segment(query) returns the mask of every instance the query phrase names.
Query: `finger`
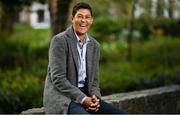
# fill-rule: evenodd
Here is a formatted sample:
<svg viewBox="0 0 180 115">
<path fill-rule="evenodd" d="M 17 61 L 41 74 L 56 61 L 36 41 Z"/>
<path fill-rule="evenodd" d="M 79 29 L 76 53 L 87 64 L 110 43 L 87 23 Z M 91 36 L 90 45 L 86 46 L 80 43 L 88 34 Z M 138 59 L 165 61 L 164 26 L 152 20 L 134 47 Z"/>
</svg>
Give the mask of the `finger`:
<svg viewBox="0 0 180 115">
<path fill-rule="evenodd" d="M 98 109 L 100 106 L 100 104 L 99 103 L 95 103 L 91 106 L 89 107 L 94 108 Z"/>
<path fill-rule="evenodd" d="M 90 107 L 87 109 L 88 111 L 97 112 L 98 111 L 100 106 L 98 104 L 98 107 Z"/>
<path fill-rule="evenodd" d="M 96 100 L 99 99 L 94 95 L 91 97 Z"/>
<path fill-rule="evenodd" d="M 97 107 L 98 109 L 100 106 L 100 104 L 98 104 Z"/>
<path fill-rule="evenodd" d="M 97 107 L 99 104 L 99 102 L 97 101 L 92 105 Z"/>
<path fill-rule="evenodd" d="M 100 100 L 98 99 L 95 100 L 98 102 L 100 102 Z"/>
<path fill-rule="evenodd" d="M 96 108 L 95 112 L 97 112 L 99 109 L 100 108 Z"/>
<path fill-rule="evenodd" d="M 96 100 L 96 98 L 94 94 L 92 97 L 92 101 L 95 102 Z"/>
<path fill-rule="evenodd" d="M 94 97 L 93 95 L 92 100 L 93 103 L 101 101 L 95 96 Z"/>
<path fill-rule="evenodd" d="M 96 98 L 95 94 L 94 96 L 93 94 L 92 98 Z"/>
<path fill-rule="evenodd" d="M 97 108 L 93 107 L 89 107 L 88 110 L 92 111 L 96 111 Z"/>
<path fill-rule="evenodd" d="M 90 106 L 90 107 L 95 108 L 97 106 L 96 103 L 92 103 Z"/>
</svg>

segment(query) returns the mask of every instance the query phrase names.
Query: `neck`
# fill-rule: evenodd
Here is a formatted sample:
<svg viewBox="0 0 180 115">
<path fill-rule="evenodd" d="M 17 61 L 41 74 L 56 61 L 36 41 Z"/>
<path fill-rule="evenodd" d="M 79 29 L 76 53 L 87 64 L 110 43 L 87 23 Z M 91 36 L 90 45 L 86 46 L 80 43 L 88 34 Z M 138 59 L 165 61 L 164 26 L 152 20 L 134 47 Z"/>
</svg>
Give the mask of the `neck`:
<svg viewBox="0 0 180 115">
<path fill-rule="evenodd" d="M 80 37 L 81 42 L 84 42 L 85 36 L 85 34 L 81 35 L 78 35 L 79 39 Z"/>
</svg>

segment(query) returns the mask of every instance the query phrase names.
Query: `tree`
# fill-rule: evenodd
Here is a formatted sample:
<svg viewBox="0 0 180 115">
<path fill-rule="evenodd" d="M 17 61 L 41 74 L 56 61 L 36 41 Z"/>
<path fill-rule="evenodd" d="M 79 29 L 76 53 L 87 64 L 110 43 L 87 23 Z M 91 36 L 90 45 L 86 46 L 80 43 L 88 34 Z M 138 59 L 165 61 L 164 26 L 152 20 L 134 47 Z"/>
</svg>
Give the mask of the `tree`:
<svg viewBox="0 0 180 115">
<path fill-rule="evenodd" d="M 64 31 L 66 28 L 66 26 L 68 18 L 69 8 L 72 1 L 73 0 L 50 0 L 49 3 L 50 9 L 51 25 L 52 35 L 55 35 L 59 33 L 60 32 Z"/>
<path fill-rule="evenodd" d="M 116 15 L 120 16 L 121 17 L 130 17 L 131 15 L 131 11 L 132 7 L 131 2 L 133 0 L 112 0 L 111 2 L 113 3 L 116 8 Z"/>
<path fill-rule="evenodd" d="M 129 32 L 127 38 L 128 47 L 127 56 L 127 60 L 129 60 L 130 61 L 132 57 L 132 45 L 133 33 L 134 27 L 135 13 L 135 9 L 136 11 L 135 6 L 138 2 L 138 0 L 132 0 L 132 6 L 131 15 L 131 19 L 129 23 Z"/>
<path fill-rule="evenodd" d="M 22 10 L 23 6 L 29 6 L 32 2 L 37 1 L 43 3 L 47 1 L 45 0 L 0 0 L 0 8 L 1 6 L 0 11 L 1 9 L 0 13 L 1 12 L 0 16 L 1 20 L 0 18 L 1 22 L 0 23 L 0 31 L 2 32 L 9 33 L 13 32 L 13 28 L 15 20 L 16 15 Z"/>
<path fill-rule="evenodd" d="M 15 14 L 20 10 L 20 7 L 17 6 L 21 3 L 20 2 L 19 0 L 12 0 L 14 1 L 10 0 L 2 0 L 0 1 L 1 5 L 1 17 L 0 30 L 6 32 L 12 32 L 13 30 L 13 26 Z"/>
<path fill-rule="evenodd" d="M 143 16 L 150 18 L 152 15 L 152 0 L 139 0 L 139 3 L 143 6 L 144 10 Z"/>
<path fill-rule="evenodd" d="M 174 14 L 172 13 L 174 12 L 175 0 L 168 0 L 168 6 L 169 4 L 168 9 L 169 18 L 173 18 Z"/>
<path fill-rule="evenodd" d="M 164 15 L 164 9 L 165 5 L 164 0 L 157 0 L 156 14 L 156 17 L 163 17 Z"/>
</svg>

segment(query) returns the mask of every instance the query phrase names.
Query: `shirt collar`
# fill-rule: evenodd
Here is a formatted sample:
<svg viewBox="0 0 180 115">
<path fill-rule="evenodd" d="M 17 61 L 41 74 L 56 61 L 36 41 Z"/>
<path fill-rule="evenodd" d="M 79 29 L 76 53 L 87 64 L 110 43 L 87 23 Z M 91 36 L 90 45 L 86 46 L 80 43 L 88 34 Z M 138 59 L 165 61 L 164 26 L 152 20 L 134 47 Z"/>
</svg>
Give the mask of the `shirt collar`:
<svg viewBox="0 0 180 115">
<path fill-rule="evenodd" d="M 90 40 L 86 32 L 85 38 L 85 42 L 83 43 L 87 43 L 91 41 Z M 79 42 L 80 42 L 80 38 L 78 36 L 74 30 L 74 32 L 76 37 L 78 41 Z"/>
</svg>

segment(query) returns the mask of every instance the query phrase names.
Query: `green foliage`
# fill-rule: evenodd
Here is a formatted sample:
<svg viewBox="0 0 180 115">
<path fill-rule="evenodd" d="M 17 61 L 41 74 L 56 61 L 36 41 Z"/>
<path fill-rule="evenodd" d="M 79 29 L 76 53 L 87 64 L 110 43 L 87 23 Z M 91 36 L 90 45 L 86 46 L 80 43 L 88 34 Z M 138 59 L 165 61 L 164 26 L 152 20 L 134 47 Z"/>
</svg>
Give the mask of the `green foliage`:
<svg viewBox="0 0 180 115">
<path fill-rule="evenodd" d="M 177 37 L 180 36 L 179 28 L 180 26 L 180 21 L 179 19 L 175 19 L 159 18 L 152 19 L 150 18 L 142 18 L 144 17 L 140 18 L 136 20 L 135 21 L 135 26 L 134 26 L 136 30 L 139 30 L 143 38 L 147 39 L 151 37 L 151 35 L 161 35 Z"/>
<path fill-rule="evenodd" d="M 146 40 L 149 39 L 154 36 L 166 36 L 179 37 L 180 35 L 179 29 L 180 25 L 180 20 L 178 19 L 174 19 L 158 18 L 154 18 L 156 19 L 142 17 L 140 18 L 135 20 L 134 25 L 134 38 L 138 32 L 138 37 Z M 91 29 L 90 32 L 99 42 L 109 42 L 120 39 L 124 39 L 126 40 L 128 34 L 128 30 L 126 33 L 126 31 L 128 28 L 129 23 L 129 19 L 128 18 L 124 18 L 108 16 L 99 16 L 95 18 Z"/>
<path fill-rule="evenodd" d="M 105 63 L 109 61 L 109 59 L 116 61 L 121 60 L 125 60 L 126 51 L 127 47 L 128 46 L 126 42 L 120 41 L 116 41 L 118 42 L 113 42 L 109 43 L 105 42 L 101 43 L 101 48 L 100 46 L 101 52 L 101 60 L 99 60 L 103 63 Z"/>
<path fill-rule="evenodd" d="M 127 1 L 121 0 L 77 0 L 77 2 L 80 2 L 81 1 L 89 3 L 92 7 L 93 8 L 94 16 L 97 17 L 104 15 L 120 16 L 126 17 L 130 16 L 132 7 L 131 2 L 132 4 L 132 0 L 125 0 Z"/>
<path fill-rule="evenodd" d="M 39 77 L 32 74 L 31 73 L 25 74 L 21 68 L 16 68 L 15 70 L 5 71 L 1 70 L 0 73 L 1 74 L 0 81 L 1 79 L 0 86 L 0 108 L 0 113 L 19 113 L 23 110 L 25 110 L 32 107 L 40 107 L 42 104 L 42 97 L 43 83 Z"/>
<path fill-rule="evenodd" d="M 138 54 L 134 54 L 135 60 L 142 63 L 150 65 L 150 68 L 156 66 L 158 63 L 158 65 L 162 65 L 166 67 L 170 67 L 171 68 L 179 64 L 180 64 L 180 40 L 176 39 L 174 39 L 167 37 L 166 38 L 162 37 L 157 38 L 157 37 L 145 44 L 138 44 L 142 46 L 137 47 L 139 48 L 134 48 L 135 52 L 138 52 Z M 151 49 L 151 53 L 148 52 L 148 49 Z"/>
<path fill-rule="evenodd" d="M 34 60 L 38 60 L 41 58 L 47 59 L 48 41 L 49 41 L 48 38 L 49 34 L 47 30 L 34 30 L 29 27 L 25 25 L 26 26 L 19 27 L 19 25 L 17 25 L 16 28 L 16 34 L 14 34 L 11 36 L 6 36 L 11 38 L 2 39 L 0 43 L 0 54 L 1 52 L 0 61 L 0 67 L 3 68 L 13 68 L 17 66 L 24 67 L 26 67 L 30 65 Z M 21 31 L 24 30 L 23 32 Z"/>
<path fill-rule="evenodd" d="M 27 47 L 24 45 L 23 47 L 22 45 L 18 43 L 16 44 L 5 41 L 1 41 L 0 44 L 0 50 L 1 54 L 0 59 L 0 66 L 4 68 L 5 67 L 13 67 L 17 65 L 21 65 L 26 62 L 28 62 L 26 58 L 24 57 L 27 52 Z M 24 61 L 21 59 L 24 58 Z M 23 49 L 24 51 L 21 50 Z"/>
<path fill-rule="evenodd" d="M 138 79 L 135 75 L 135 71 L 133 71 L 133 70 L 130 63 L 117 61 L 110 61 L 107 63 L 101 64 L 100 73 L 100 83 L 102 95 L 105 95 L 113 93 L 129 91 L 134 90 L 133 86 L 134 88 L 136 81 L 136 79 Z"/>
<path fill-rule="evenodd" d="M 117 39 L 121 31 L 126 25 L 128 20 L 122 19 L 117 18 L 119 17 L 102 16 L 98 17 L 95 19 L 94 20 L 92 27 L 90 31 L 90 32 L 99 42 L 103 42 L 104 41 L 109 42 L 114 40 Z"/>
<path fill-rule="evenodd" d="M 180 76 L 180 39 L 178 38 L 165 37 L 161 35 L 158 37 L 154 35 L 151 36 L 151 39 L 143 41 L 133 41 L 132 50 L 132 61 L 126 61 L 127 49 L 128 45 L 125 40 L 119 38 L 124 37 L 119 33 L 126 24 L 118 24 L 117 19 L 108 19 L 103 22 L 103 19 L 99 18 L 93 26 L 100 26 L 98 27 L 93 27 L 91 31 L 94 32 L 97 32 L 97 35 L 94 33 L 92 35 L 94 34 L 102 40 L 101 47 L 100 72 L 100 85 L 102 94 L 104 95 L 121 92 L 125 92 L 130 91 L 156 87 L 165 85 L 176 84 L 180 83 L 179 74 Z M 47 69 L 48 57 L 48 51 L 50 36 L 49 30 L 37 30 L 33 29 L 26 25 L 16 25 L 15 28 L 16 32 L 12 36 L 4 34 L 4 38 L 10 38 L 8 39 L 2 39 L 0 42 L 0 107 L 0 113 L 19 113 L 23 110 L 31 108 L 36 107 L 42 106 L 42 100 L 43 88 Z M 101 30 L 103 25 L 105 29 Z M 111 24 L 113 25 L 111 28 Z M 114 36 L 112 40 L 112 36 Z"/>
<path fill-rule="evenodd" d="M 15 33 L 11 36 L 5 36 L 5 33 L 3 37 L 7 39 L 2 39 L 0 42 L 0 54 L 1 52 L 0 61 L 0 113 L 19 113 L 23 110 L 30 109 L 28 108 L 38 107 L 42 106 L 42 99 L 44 82 L 46 74 L 48 59 L 47 61 L 48 55 L 48 50 L 49 42 L 50 38 L 48 38 L 50 35 L 49 30 L 35 30 L 26 25 L 16 25 L 15 27 L 16 33 Z"/>
<path fill-rule="evenodd" d="M 179 84 L 180 82 L 180 75 L 179 77 L 180 71 L 180 41 L 178 38 L 174 39 L 167 37 L 155 37 L 154 39 L 144 42 L 135 42 L 132 47 L 132 49 L 133 55 L 132 53 L 133 58 L 131 61 L 127 61 L 126 58 L 126 52 L 127 48 L 125 47 L 119 47 L 117 42 L 113 44 L 114 50 L 111 50 L 111 46 L 109 43 L 109 50 L 104 50 L 106 49 L 101 50 L 101 55 L 100 81 L 102 92 L 103 95 L 107 95 L 113 93 L 128 91 L 144 89 L 148 88 L 152 88 L 166 85 L 175 84 Z M 101 60 L 106 57 L 106 60 Z"/>
</svg>

